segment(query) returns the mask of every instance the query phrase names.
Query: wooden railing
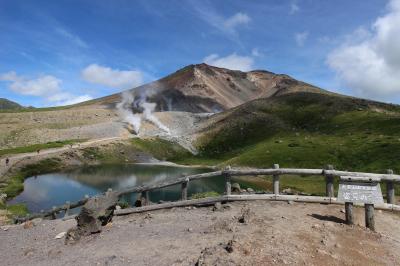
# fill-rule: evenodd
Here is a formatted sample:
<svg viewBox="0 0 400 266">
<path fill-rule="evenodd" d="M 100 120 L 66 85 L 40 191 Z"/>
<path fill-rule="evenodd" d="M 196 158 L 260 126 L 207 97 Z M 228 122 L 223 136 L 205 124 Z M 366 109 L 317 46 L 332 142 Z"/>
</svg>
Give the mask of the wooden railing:
<svg viewBox="0 0 400 266">
<path fill-rule="evenodd" d="M 193 175 L 185 176 L 151 185 L 145 185 L 128 188 L 113 192 L 120 196 L 132 193 L 140 193 L 146 203 L 150 202 L 149 192 L 155 190 L 181 184 L 181 201 L 173 203 L 164 203 L 147 206 L 116 211 L 116 215 L 171 207 L 178 206 L 184 206 L 194 204 L 201 204 L 220 201 L 251 200 L 263 199 L 266 200 L 287 200 L 307 202 L 316 202 L 336 204 L 343 204 L 335 199 L 334 186 L 334 178 L 340 177 L 350 181 L 364 181 L 385 182 L 387 192 L 386 196 L 387 202 L 381 206 L 376 206 L 377 209 L 400 211 L 400 206 L 394 204 L 395 200 L 395 183 L 400 181 L 400 175 L 393 174 L 393 170 L 387 170 L 387 174 L 352 172 L 335 170 L 330 164 L 324 169 L 308 169 L 280 168 L 278 164 L 274 164 L 272 169 L 232 169 L 228 167 L 223 170 Z M 326 197 L 289 195 L 280 195 L 280 175 L 294 175 L 307 176 L 312 175 L 325 176 L 326 188 Z M 237 195 L 231 195 L 231 178 L 237 176 L 251 176 L 265 175 L 273 177 L 273 194 Z M 187 197 L 188 186 L 191 181 L 207 178 L 217 177 L 222 175 L 225 179 L 225 196 L 206 199 L 194 200 L 188 200 Z M 19 217 L 14 220 L 20 222 L 40 217 L 48 217 L 55 218 L 58 213 L 65 212 L 65 216 L 68 216 L 70 209 L 76 208 L 82 206 L 88 201 L 89 197 L 85 195 L 85 198 L 73 203 L 66 202 L 63 206 L 53 207 L 51 210 L 29 215 L 26 217 Z M 110 188 L 105 195 L 112 190 Z"/>
</svg>

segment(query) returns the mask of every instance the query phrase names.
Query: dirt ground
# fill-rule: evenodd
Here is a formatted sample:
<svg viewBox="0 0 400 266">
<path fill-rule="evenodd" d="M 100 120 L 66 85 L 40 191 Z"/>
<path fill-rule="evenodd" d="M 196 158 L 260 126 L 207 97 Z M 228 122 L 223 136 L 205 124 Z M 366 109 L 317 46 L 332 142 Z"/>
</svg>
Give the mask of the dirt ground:
<svg viewBox="0 0 400 266">
<path fill-rule="evenodd" d="M 88 237 L 73 245 L 64 245 L 64 239 L 55 239 L 56 235 L 75 225 L 75 220 L 35 221 L 35 225 L 25 229 L 23 225 L 4 227 L 0 231 L 0 257 L 1 265 L 287 265 L 400 265 L 400 259 L 400 224 L 398 215 L 388 212 L 376 211 L 376 233 L 364 228 L 364 212 L 360 207 L 355 210 L 357 226 L 344 225 L 342 206 L 315 204 L 257 201 L 224 204 L 222 208 L 215 210 L 211 207 L 195 208 L 191 207 L 170 209 L 118 217 L 114 217 L 113 223 L 105 226 L 103 232 Z"/>
</svg>

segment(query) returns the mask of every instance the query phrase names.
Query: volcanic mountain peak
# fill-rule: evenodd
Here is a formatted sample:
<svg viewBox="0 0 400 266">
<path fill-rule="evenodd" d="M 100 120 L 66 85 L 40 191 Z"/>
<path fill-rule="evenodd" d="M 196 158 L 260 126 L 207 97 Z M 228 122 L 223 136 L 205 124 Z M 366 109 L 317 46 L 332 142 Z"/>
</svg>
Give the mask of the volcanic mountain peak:
<svg viewBox="0 0 400 266">
<path fill-rule="evenodd" d="M 263 70 L 257 70 L 245 72 L 216 67 L 203 63 L 201 64 L 189 65 L 159 80 L 130 90 L 136 97 L 147 98 L 147 101 L 157 103 L 157 111 L 184 111 L 197 113 L 200 112 L 216 112 L 229 109 L 258 98 L 266 98 L 300 91 L 322 93 L 327 93 L 327 92 L 311 85 L 296 80 L 287 75 L 277 74 Z M 113 95 L 98 100 L 102 103 L 117 103 L 120 99 L 120 95 Z"/>
</svg>

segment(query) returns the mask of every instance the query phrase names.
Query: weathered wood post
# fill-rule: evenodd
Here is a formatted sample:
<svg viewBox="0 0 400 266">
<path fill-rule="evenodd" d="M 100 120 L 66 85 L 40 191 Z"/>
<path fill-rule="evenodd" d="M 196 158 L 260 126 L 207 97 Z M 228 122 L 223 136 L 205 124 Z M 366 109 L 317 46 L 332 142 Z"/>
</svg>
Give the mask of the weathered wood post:
<svg viewBox="0 0 400 266">
<path fill-rule="evenodd" d="M 374 205 L 372 204 L 365 204 L 365 221 L 366 227 L 373 231 L 375 231 L 375 227 L 374 212 Z"/>
<path fill-rule="evenodd" d="M 140 197 L 141 203 L 141 205 L 144 206 L 149 205 L 150 200 L 149 191 L 142 191 L 141 194 L 141 199 Z"/>
<path fill-rule="evenodd" d="M 353 203 L 351 202 L 345 202 L 345 212 L 346 224 L 351 225 L 355 224 L 354 223 L 353 212 Z"/>
<path fill-rule="evenodd" d="M 227 172 L 224 173 L 225 179 L 225 192 L 227 196 L 231 195 L 231 177 L 229 173 Z M 228 171 L 232 168 L 229 166 L 228 165 L 225 169 L 225 171 Z"/>
<path fill-rule="evenodd" d="M 70 206 L 70 201 L 66 201 L 65 206 L 65 212 L 64 217 L 68 217 L 69 216 Z"/>
<path fill-rule="evenodd" d="M 389 180 L 387 181 L 386 182 L 386 189 L 387 189 L 386 193 L 387 203 L 392 204 L 396 203 L 395 202 L 395 189 L 393 180 Z M 391 175 L 393 174 L 393 170 L 389 169 L 387 170 L 387 174 Z"/>
<path fill-rule="evenodd" d="M 330 174 L 325 174 L 326 186 L 326 196 L 329 197 L 334 197 L 334 186 L 333 182 L 334 180 L 334 176 Z M 326 170 L 334 170 L 334 167 L 331 165 L 327 165 Z"/>
<path fill-rule="evenodd" d="M 56 219 L 57 218 L 56 215 L 56 211 L 55 213 L 56 207 L 57 206 L 53 206 L 52 208 L 53 212 L 52 211 L 51 217 L 52 219 Z"/>
<path fill-rule="evenodd" d="M 273 191 L 275 195 L 279 195 L 279 185 L 280 187 L 279 175 L 275 174 L 274 176 L 273 174 Z M 279 164 L 274 164 L 273 167 L 275 169 L 279 169 Z"/>
<path fill-rule="evenodd" d="M 183 200 L 187 200 L 187 194 L 188 190 L 189 178 L 186 178 L 184 182 L 181 185 L 181 199 Z"/>
</svg>

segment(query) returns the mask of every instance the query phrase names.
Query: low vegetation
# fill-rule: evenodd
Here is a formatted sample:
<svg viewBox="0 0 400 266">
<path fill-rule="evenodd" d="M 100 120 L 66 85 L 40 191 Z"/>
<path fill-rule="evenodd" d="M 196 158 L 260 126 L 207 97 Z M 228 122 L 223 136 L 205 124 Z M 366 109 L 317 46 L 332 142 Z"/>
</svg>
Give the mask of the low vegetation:
<svg viewBox="0 0 400 266">
<path fill-rule="evenodd" d="M 196 193 L 192 195 L 191 194 L 191 199 L 199 199 L 209 197 L 217 197 L 221 195 L 217 192 L 213 191 L 208 191 L 210 192 L 206 192 Z"/>
<path fill-rule="evenodd" d="M 75 139 L 73 140 L 66 140 L 62 141 L 50 142 L 42 144 L 36 144 L 32 145 L 13 148 L 7 149 L 1 149 L 0 152 L 0 156 L 15 154 L 22 153 L 37 152 L 35 151 L 53 148 L 59 148 L 64 146 L 67 145 L 75 144 L 76 143 L 86 141 L 82 139 Z"/>
<path fill-rule="evenodd" d="M 396 152 L 400 147 L 400 107 L 370 102 L 358 99 L 320 94 L 299 93 L 276 98 L 257 100 L 234 109 L 215 123 L 199 140 L 198 145 L 200 152 L 199 157 L 205 157 L 220 160 L 221 164 L 258 167 L 270 167 L 274 163 L 279 163 L 283 167 L 321 168 L 328 164 L 333 164 L 336 168 L 344 170 L 376 172 L 381 172 L 389 168 L 400 173 L 400 153 Z"/>
</svg>

